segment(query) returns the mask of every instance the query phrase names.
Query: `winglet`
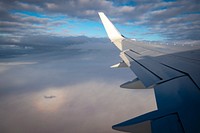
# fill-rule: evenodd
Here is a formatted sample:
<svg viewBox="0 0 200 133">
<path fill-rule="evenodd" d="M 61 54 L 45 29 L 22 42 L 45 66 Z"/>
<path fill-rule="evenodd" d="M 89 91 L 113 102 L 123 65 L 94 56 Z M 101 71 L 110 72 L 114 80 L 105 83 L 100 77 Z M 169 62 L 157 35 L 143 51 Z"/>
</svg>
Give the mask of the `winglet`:
<svg viewBox="0 0 200 133">
<path fill-rule="evenodd" d="M 115 40 L 124 39 L 124 38 L 120 33 L 115 27 L 112 23 L 106 16 L 103 12 L 98 12 L 98 13 L 103 24 L 109 38 L 113 43 Z"/>
</svg>

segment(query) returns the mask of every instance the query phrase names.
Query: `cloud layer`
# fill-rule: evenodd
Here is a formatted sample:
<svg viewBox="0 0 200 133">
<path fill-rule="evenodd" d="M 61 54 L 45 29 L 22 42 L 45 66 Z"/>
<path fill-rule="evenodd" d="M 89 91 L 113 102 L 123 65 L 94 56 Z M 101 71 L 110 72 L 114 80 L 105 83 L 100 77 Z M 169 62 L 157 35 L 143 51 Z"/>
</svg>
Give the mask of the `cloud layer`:
<svg viewBox="0 0 200 133">
<path fill-rule="evenodd" d="M 11 50 L 5 59 L 6 52 L 4 52 L 4 57 L 0 58 L 0 108 L 0 115 L 1 119 L 0 126 L 0 131 L 6 133 L 19 132 L 23 133 L 27 132 L 32 133 L 42 133 L 46 132 L 51 133 L 57 132 L 64 133 L 80 133 L 98 133 L 107 132 L 111 133 L 118 132 L 111 129 L 111 126 L 115 124 L 141 114 L 156 109 L 154 94 L 153 90 L 131 90 L 119 88 L 120 84 L 135 77 L 134 74 L 128 69 L 110 69 L 109 66 L 119 61 L 118 52 L 107 40 L 103 40 L 92 38 L 81 37 L 69 38 L 65 38 L 66 43 L 61 43 L 56 46 L 53 41 L 50 45 L 45 44 L 46 39 L 32 37 L 35 43 L 28 46 L 32 48 L 27 49 L 20 44 L 13 45 L 15 44 L 6 45 L 1 50 L 3 51 Z M 41 40 L 44 44 L 38 43 L 37 44 L 37 39 Z M 55 96 L 55 98 L 45 98 L 45 96 Z M 22 42 L 25 44 L 29 40 L 24 39 Z"/>
</svg>

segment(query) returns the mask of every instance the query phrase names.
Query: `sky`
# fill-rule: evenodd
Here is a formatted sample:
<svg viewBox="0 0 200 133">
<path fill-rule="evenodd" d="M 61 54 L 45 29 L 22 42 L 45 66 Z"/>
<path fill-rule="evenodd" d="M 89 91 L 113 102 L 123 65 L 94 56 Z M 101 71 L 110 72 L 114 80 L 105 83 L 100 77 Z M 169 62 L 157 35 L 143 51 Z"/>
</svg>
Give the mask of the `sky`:
<svg viewBox="0 0 200 133">
<path fill-rule="evenodd" d="M 64 37 L 69 36 L 73 36 L 102 37 L 106 37 L 106 34 L 97 14 L 100 11 L 105 13 L 116 25 L 123 35 L 129 38 L 135 38 L 139 40 L 156 41 L 192 41 L 190 42 L 199 41 L 200 21 L 200 2 L 197 0 L 150 0 L 98 0 L 61 0 L 57 1 L 49 0 L 1 0 L 0 3 L 1 8 L 0 11 L 0 31 L 1 41 L 10 41 L 8 42 L 18 41 L 27 35 L 38 36 L 42 35 L 53 36 L 60 36 Z"/>
<path fill-rule="evenodd" d="M 178 1 L 170 0 L 163 1 L 157 0 L 133 0 L 135 1 L 121 0 L 108 1 L 102 0 L 61 0 L 57 1 L 49 0 L 44 1 L 40 0 L 1 0 L 0 3 L 0 105 L 0 132 L 7 133 L 19 132 L 22 133 L 53 133 L 57 132 L 62 133 L 113 133 L 119 132 L 111 129 L 112 125 L 116 124 L 156 109 L 156 102 L 153 89 L 143 90 L 137 90 L 123 89 L 118 86 L 135 78 L 134 73 L 128 69 L 111 69 L 110 66 L 120 61 L 119 52 L 108 39 L 97 13 L 101 11 L 107 15 L 123 35 L 130 38 L 135 38 L 138 40 L 168 42 L 190 43 L 199 45 L 200 36 L 200 5 L 199 1 L 191 0 L 182 0 Z"/>
</svg>

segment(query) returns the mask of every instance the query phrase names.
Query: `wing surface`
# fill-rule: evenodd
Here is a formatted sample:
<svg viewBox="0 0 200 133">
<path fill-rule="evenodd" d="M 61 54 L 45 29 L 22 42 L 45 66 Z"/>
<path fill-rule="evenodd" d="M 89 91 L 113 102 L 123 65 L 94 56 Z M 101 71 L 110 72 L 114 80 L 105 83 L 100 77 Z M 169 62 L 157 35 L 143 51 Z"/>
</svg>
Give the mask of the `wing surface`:
<svg viewBox="0 0 200 133">
<path fill-rule="evenodd" d="M 130 120 L 117 125 L 113 126 L 114 129 L 122 131 L 133 132 L 133 131 L 138 132 L 145 128 L 142 127 L 149 125 L 150 126 L 149 131 L 156 133 L 166 133 L 170 132 L 173 133 L 180 132 L 187 133 L 196 132 L 200 132 L 200 126 L 196 123 L 200 123 L 200 57 L 200 49 L 195 47 L 183 47 L 171 45 L 163 45 L 153 44 L 145 42 L 135 41 L 126 38 L 122 35 L 118 31 L 105 15 L 102 11 L 99 15 L 110 39 L 117 47 L 120 51 L 120 56 L 123 60 L 120 64 L 114 67 L 125 66 L 129 67 L 136 75 L 138 77 L 120 86 L 124 88 L 135 89 L 154 88 L 157 102 L 158 110 L 151 112 Z M 138 87 L 138 80 L 143 87 Z"/>
</svg>

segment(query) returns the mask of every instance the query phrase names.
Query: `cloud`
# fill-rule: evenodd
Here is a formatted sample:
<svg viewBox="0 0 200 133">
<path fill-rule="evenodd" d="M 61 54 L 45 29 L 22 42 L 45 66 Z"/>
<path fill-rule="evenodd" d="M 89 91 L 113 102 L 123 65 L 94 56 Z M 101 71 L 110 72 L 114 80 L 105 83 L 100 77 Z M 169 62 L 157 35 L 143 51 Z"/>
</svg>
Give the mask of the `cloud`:
<svg viewBox="0 0 200 133">
<path fill-rule="evenodd" d="M 0 112 L 1 118 L 1 124 L 0 128 L 6 133 L 15 131 L 22 132 L 36 132 L 38 133 L 43 132 L 47 132 L 52 133 L 58 131 L 62 133 L 67 132 L 71 133 L 76 132 L 86 133 L 95 132 L 99 133 L 104 132 L 118 132 L 110 128 L 114 124 L 129 118 L 149 111 L 154 109 L 154 98 L 151 91 L 141 92 L 137 91 L 133 92 L 130 90 L 121 90 L 112 83 L 109 84 L 104 82 L 88 81 L 87 82 L 69 86 L 65 86 L 61 88 L 47 88 L 41 91 L 29 93 L 22 93 L 18 95 L 10 95 L 1 99 L 4 106 L 2 107 L 5 109 Z M 42 95 L 51 94 L 56 95 L 56 98 L 50 99 L 45 99 Z M 138 102 L 132 102 L 136 100 Z M 12 106 L 12 109 L 9 108 Z"/>
<path fill-rule="evenodd" d="M 53 54 L 57 52 L 61 53 L 56 56 L 58 59 L 61 54 L 61 58 L 67 54 L 64 52 L 73 53 L 68 55 L 70 57 L 74 55 L 79 55 L 83 53 L 89 53 L 94 51 L 99 50 L 104 46 L 110 49 L 110 46 L 112 46 L 109 40 L 104 38 L 89 38 L 84 36 L 70 37 L 55 36 L 39 35 L 32 35 L 30 36 L 26 35 L 28 36 L 10 37 L 1 37 L 1 43 L 0 48 L 1 52 L 0 55 L 0 59 L 8 58 L 21 57 L 28 57 L 32 55 L 36 55 L 40 56 L 42 54 L 49 59 L 46 54 L 50 53 L 50 55 L 55 55 Z M 106 44 L 110 44 L 111 45 L 106 46 L 104 45 Z M 55 58 L 55 56 L 52 57 Z"/>
<path fill-rule="evenodd" d="M 110 69 L 109 66 L 120 61 L 118 56 L 119 52 L 114 47 L 108 40 L 94 38 L 80 37 L 73 37 L 63 38 L 67 43 L 53 44 L 57 42 L 51 42 L 51 38 L 41 37 L 38 36 L 29 41 L 34 43 L 28 44 L 34 49 L 38 48 L 38 51 L 33 51 L 21 48 L 22 42 L 26 44 L 28 40 L 24 39 L 17 45 L 4 45 L 4 50 L 13 48 L 14 50 L 19 52 L 22 50 L 27 51 L 23 55 L 10 58 L 1 58 L 0 69 L 0 103 L 1 107 L 0 114 L 1 119 L 0 126 L 0 130 L 5 133 L 16 132 L 35 132 L 40 133 L 47 132 L 51 133 L 56 132 L 67 132 L 71 133 L 76 132 L 86 133 L 99 132 L 117 132 L 111 128 L 112 125 L 149 111 L 156 109 L 154 94 L 153 90 L 131 90 L 119 88 L 120 84 L 135 77 L 134 75 L 129 69 Z M 43 96 L 55 96 L 55 98 L 47 99 Z M 37 39 L 44 43 L 50 43 L 49 45 L 38 43 Z M 56 48 L 52 46 L 57 45 Z M 5 55 L 11 53 L 4 53 Z M 61 39 L 59 36 L 57 39 Z"/>
<path fill-rule="evenodd" d="M 14 82 L 21 83 L 26 86 L 26 85 L 33 84 L 35 87 L 34 83 L 30 83 L 30 79 L 40 82 L 44 85 L 52 84 L 43 78 L 47 73 L 50 77 L 49 78 L 53 80 L 56 74 L 59 78 L 59 74 L 67 77 L 64 79 L 60 77 L 57 84 L 63 84 L 67 82 L 74 82 L 73 78 L 71 79 L 66 72 L 73 73 L 76 78 L 81 80 L 85 80 L 84 75 L 81 71 L 88 72 L 87 76 L 93 78 L 93 76 L 97 77 L 98 74 L 101 77 L 100 69 L 97 73 L 91 71 L 93 70 L 101 68 L 96 66 L 97 65 L 101 66 L 107 64 L 108 66 L 113 64 L 108 60 L 113 58 L 113 56 L 109 55 L 110 52 L 114 54 L 116 49 L 112 49 L 113 47 L 108 41 L 108 40 L 83 37 L 70 37 L 62 38 L 58 37 L 53 39 L 39 36 L 41 37 L 33 37 L 32 40 L 28 40 L 29 38 L 25 38 L 20 41 L 20 43 L 9 44 L 5 45 L 1 45 L 1 61 L 8 60 L 10 59 L 17 62 L 20 60 L 20 62 L 38 62 L 39 64 L 30 65 L 26 67 L 19 68 L 18 71 L 12 71 L 12 70 L 1 73 L 1 80 L 2 88 L 7 89 L 12 88 L 16 85 L 13 85 L 13 87 L 9 87 L 11 84 L 6 81 L 10 81 L 5 77 L 12 78 L 10 80 Z M 91 70 L 87 68 L 87 64 L 95 67 Z M 49 62 L 47 70 L 47 65 L 43 64 L 44 61 Z M 55 72 L 58 66 L 60 69 L 59 73 Z M 115 58 L 119 58 L 117 51 Z M 84 68 L 78 66 L 82 63 Z M 17 78 L 19 74 L 23 78 Z M 32 71 L 35 71 L 35 73 L 28 73 Z M 74 66 L 77 69 L 73 69 Z M 4 68 L 6 67 L 4 64 Z M 32 42 L 34 43 L 27 43 Z M 83 65 L 86 64 L 86 66 Z"/>
<path fill-rule="evenodd" d="M 65 21 L 56 20 L 48 16 L 63 16 L 74 19 L 82 20 L 86 20 L 99 21 L 97 13 L 98 11 L 102 11 L 106 13 L 115 22 L 122 24 L 131 24 L 134 26 L 138 25 L 147 27 L 151 34 L 158 34 L 164 38 L 171 40 L 199 40 L 199 30 L 200 22 L 199 18 L 200 4 L 199 2 L 195 0 L 189 1 L 185 0 L 177 1 L 169 1 L 169 2 L 160 0 L 150 1 L 127 1 L 125 0 L 121 1 L 91 0 L 89 1 L 85 0 L 51 1 L 53 0 L 41 1 L 26 1 L 24 0 L 20 1 L 0 1 L 1 7 L 1 23 L 3 23 L 0 30 L 4 33 L 15 35 L 18 33 L 23 36 L 30 34 L 42 34 L 48 35 L 53 32 L 54 26 L 56 26 L 56 22 L 64 24 L 64 21 L 67 22 L 67 18 L 63 19 Z M 38 14 L 34 16 L 28 15 L 24 16 L 15 12 L 19 12 L 22 11 L 37 13 Z M 68 31 L 67 30 L 65 35 L 73 34 Z M 11 28 L 10 29 L 9 25 L 19 25 Z M 7 23 L 8 27 L 4 27 L 5 23 Z"/>
<path fill-rule="evenodd" d="M 16 9 L 20 9 L 34 11 L 39 11 L 40 12 L 44 10 L 41 8 L 41 7 L 34 4 L 26 3 L 17 1 L 16 3 L 15 1 L 16 5 Z"/>
<path fill-rule="evenodd" d="M 199 40 L 199 34 L 198 36 L 200 23 L 199 16 L 199 12 L 198 14 L 200 5 L 198 2 L 194 1 L 177 1 L 175 2 L 171 2 L 169 3 L 167 2 L 155 4 L 151 7 L 149 12 L 145 12 L 145 17 L 138 22 L 139 23 L 148 27 L 152 33 L 158 33 L 164 37 L 171 40 Z"/>
</svg>

